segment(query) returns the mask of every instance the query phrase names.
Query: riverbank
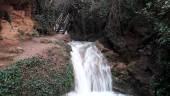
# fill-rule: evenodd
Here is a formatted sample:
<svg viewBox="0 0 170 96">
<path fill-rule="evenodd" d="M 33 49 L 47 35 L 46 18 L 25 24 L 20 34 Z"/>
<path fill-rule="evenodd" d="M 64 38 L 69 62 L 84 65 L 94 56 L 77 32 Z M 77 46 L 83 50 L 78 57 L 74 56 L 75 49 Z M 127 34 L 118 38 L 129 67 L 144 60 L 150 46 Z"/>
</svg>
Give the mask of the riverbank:
<svg viewBox="0 0 170 96">
<path fill-rule="evenodd" d="M 7 62 L 3 63 L 3 66 L 1 66 L 0 71 L 0 95 L 5 96 L 10 96 L 8 95 L 17 96 L 60 96 L 68 92 L 72 89 L 73 80 L 73 76 L 72 67 L 70 63 L 70 58 L 69 51 L 70 53 L 70 48 L 66 43 L 68 39 L 67 38 L 66 42 L 63 35 L 57 35 L 53 36 L 48 36 L 36 38 L 34 38 L 31 40 L 24 42 L 23 42 L 18 45 L 22 45 L 17 52 L 16 56 L 11 57 L 10 60 L 6 57 Z M 7 53 L 10 54 L 14 54 L 12 53 Z M 3 51 L 6 55 L 5 51 Z M 6 50 L 5 47 L 4 50 Z"/>
<path fill-rule="evenodd" d="M 65 43 L 69 41 L 69 37 L 65 35 L 59 34 L 56 35 L 50 36 L 35 37 L 29 40 L 25 41 L 21 41 L 17 44 L 14 43 L 16 42 L 11 42 L 5 43 L 7 42 L 0 41 L 0 67 L 4 67 L 9 65 L 11 63 L 15 62 L 19 60 L 33 57 L 38 56 L 43 56 L 47 54 L 48 50 L 51 50 L 55 48 L 60 47 L 59 45 L 53 43 L 56 42 L 61 42 Z M 11 43 L 10 47 L 9 45 L 8 47 L 8 43 Z"/>
</svg>

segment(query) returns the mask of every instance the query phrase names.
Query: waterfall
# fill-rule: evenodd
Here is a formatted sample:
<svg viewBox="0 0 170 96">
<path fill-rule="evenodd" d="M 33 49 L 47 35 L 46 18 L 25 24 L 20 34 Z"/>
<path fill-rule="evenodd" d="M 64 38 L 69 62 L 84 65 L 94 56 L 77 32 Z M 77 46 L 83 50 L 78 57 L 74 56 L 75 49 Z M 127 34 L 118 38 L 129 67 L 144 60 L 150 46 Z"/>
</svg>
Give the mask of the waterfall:
<svg viewBox="0 0 170 96">
<path fill-rule="evenodd" d="M 75 83 L 74 91 L 71 92 L 66 95 L 69 96 L 126 96 L 112 91 L 112 81 L 110 68 L 107 64 L 107 60 L 105 59 L 103 55 L 97 48 L 93 42 L 83 42 L 73 41 L 68 44 L 72 47 L 71 56 L 71 58 L 73 66 L 74 73 Z"/>
</svg>

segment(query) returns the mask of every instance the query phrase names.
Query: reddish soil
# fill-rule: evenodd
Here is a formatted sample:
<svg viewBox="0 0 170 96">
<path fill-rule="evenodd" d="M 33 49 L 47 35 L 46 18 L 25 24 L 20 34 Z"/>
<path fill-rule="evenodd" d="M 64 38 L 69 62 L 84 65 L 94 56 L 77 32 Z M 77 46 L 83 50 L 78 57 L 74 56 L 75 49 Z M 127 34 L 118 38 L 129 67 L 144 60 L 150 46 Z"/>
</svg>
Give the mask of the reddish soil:
<svg viewBox="0 0 170 96">
<path fill-rule="evenodd" d="M 18 61 L 18 60 L 32 57 L 37 56 L 44 56 L 46 55 L 46 51 L 52 49 L 56 48 L 60 48 L 59 45 L 53 43 L 51 43 L 56 41 L 63 42 L 61 41 L 67 42 L 69 40 L 68 37 L 68 36 L 60 34 L 52 36 L 47 36 L 34 38 L 31 40 L 26 41 L 22 42 L 19 43 L 13 46 L 2 45 L 2 43 L 0 43 L 0 67 L 4 67 L 8 65 L 13 62 Z M 11 44 L 14 42 L 10 42 Z"/>
<path fill-rule="evenodd" d="M 0 4 L 0 11 L 8 13 L 8 15 L 9 15 L 11 19 L 11 23 L 10 23 L 2 17 L 0 17 L 0 28 L 1 26 L 2 30 L 0 30 L 0 36 L 4 44 L 8 45 L 8 44 L 10 45 L 11 43 L 8 42 L 12 42 L 12 46 L 13 45 L 17 45 L 18 41 L 21 37 L 20 35 L 25 34 L 30 34 L 28 33 L 32 32 L 34 26 L 34 22 L 31 17 L 32 17 L 31 14 L 31 9 L 30 9 L 31 7 L 29 6 L 22 10 L 17 10 L 13 8 L 14 7 L 8 4 Z"/>
</svg>

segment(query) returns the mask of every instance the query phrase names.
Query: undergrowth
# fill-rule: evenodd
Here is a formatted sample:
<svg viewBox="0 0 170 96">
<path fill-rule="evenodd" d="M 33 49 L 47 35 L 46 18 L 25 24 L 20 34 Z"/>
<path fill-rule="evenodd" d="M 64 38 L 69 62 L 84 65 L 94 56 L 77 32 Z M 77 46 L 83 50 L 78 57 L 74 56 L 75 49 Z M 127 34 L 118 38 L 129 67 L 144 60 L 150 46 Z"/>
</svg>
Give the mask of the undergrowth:
<svg viewBox="0 0 170 96">
<path fill-rule="evenodd" d="M 66 71 L 62 72 L 60 70 L 56 70 L 55 65 L 56 64 L 53 64 L 47 60 L 43 60 L 43 59 L 37 57 L 33 57 L 31 58 L 19 61 L 14 64 L 13 64 L 7 68 L 3 69 L 0 70 L 0 96 L 60 96 L 66 93 L 71 89 L 73 82 L 73 78 L 71 66 L 68 63 L 66 66 L 64 70 Z"/>
</svg>

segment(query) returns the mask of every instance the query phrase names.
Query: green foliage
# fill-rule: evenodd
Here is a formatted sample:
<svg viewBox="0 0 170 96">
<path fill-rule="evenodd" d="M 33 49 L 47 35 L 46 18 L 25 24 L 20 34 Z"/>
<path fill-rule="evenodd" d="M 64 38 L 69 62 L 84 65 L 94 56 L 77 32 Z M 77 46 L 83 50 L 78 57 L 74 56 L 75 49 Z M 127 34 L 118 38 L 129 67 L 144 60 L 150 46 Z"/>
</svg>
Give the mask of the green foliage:
<svg viewBox="0 0 170 96">
<path fill-rule="evenodd" d="M 131 19 L 135 16 L 137 15 L 136 12 L 138 7 L 137 4 L 137 0 L 122 0 L 124 1 L 120 3 L 122 3 L 121 6 L 121 10 L 122 8 L 121 12 L 121 16 L 120 14 L 121 20 L 121 26 L 124 28 L 122 29 L 126 29 L 126 27 Z"/>
<path fill-rule="evenodd" d="M 59 70 L 56 70 L 55 67 L 56 65 L 49 62 L 40 58 L 34 57 L 32 58 L 31 58 L 23 60 L 17 62 L 11 66 L 5 69 L 0 70 L 0 96 L 60 96 L 68 92 L 71 88 L 73 83 L 73 79 L 72 70 L 70 65 L 67 65 L 63 72 Z"/>
<path fill-rule="evenodd" d="M 154 92 L 155 96 L 170 96 L 169 89 L 170 91 L 170 58 L 169 53 L 170 55 L 170 49 L 169 51 L 167 50 L 162 50 L 158 53 L 161 54 L 157 56 L 160 56 L 160 60 L 159 64 L 160 62 L 159 69 L 160 67 L 160 72 L 157 72 L 159 73 L 155 75 L 151 82 L 151 85 L 154 90 Z"/>
<path fill-rule="evenodd" d="M 144 9 L 139 12 L 141 14 L 147 17 L 148 21 L 151 21 L 153 26 L 154 31 L 158 33 L 158 37 L 155 40 L 155 41 L 157 45 L 157 49 L 155 50 L 158 50 L 156 63 L 158 63 L 159 64 L 160 72 L 154 75 L 156 77 L 152 79 L 151 85 L 154 91 L 155 96 L 170 96 L 169 92 L 170 88 L 170 79 L 169 81 L 170 75 L 170 57 L 169 53 L 170 41 L 170 28 L 168 16 L 170 8 L 170 1 L 168 0 L 146 0 L 146 5 Z"/>
<path fill-rule="evenodd" d="M 22 83 L 21 78 L 20 70 L 15 66 L 11 66 L 11 67 L 4 70 L 0 70 L 0 95 L 3 96 L 20 96 L 21 86 Z"/>
<path fill-rule="evenodd" d="M 146 21 L 150 23 L 149 24 L 152 26 L 151 29 L 153 34 L 157 34 L 155 35 L 153 35 L 152 41 L 151 41 L 153 45 L 153 50 L 155 54 L 151 54 L 155 56 L 152 57 L 156 57 L 154 62 L 156 63 L 155 66 L 157 66 L 159 70 L 155 74 L 154 72 L 154 77 L 151 82 L 151 87 L 153 88 L 154 94 L 156 96 L 170 96 L 169 92 L 170 88 L 170 82 L 169 78 L 170 74 L 170 50 L 169 51 L 170 45 L 170 21 L 169 17 L 170 9 L 170 0 L 123 0 L 122 7 L 121 22 L 122 26 L 120 27 L 125 26 L 124 30 L 129 23 L 135 16 L 139 16 L 145 18 Z M 136 24 L 138 23 L 133 23 Z"/>
<path fill-rule="evenodd" d="M 70 12 L 70 16 L 71 20 L 70 21 L 70 25 L 68 29 L 68 31 L 70 35 L 73 39 L 82 40 L 86 40 L 95 39 L 101 36 L 104 30 L 105 25 L 106 25 L 107 18 L 110 10 L 110 6 L 111 4 L 109 0 L 101 0 L 97 1 L 87 0 L 81 1 L 83 0 L 73 0 L 73 1 Z M 92 37 L 94 38 L 91 38 Z"/>
<path fill-rule="evenodd" d="M 170 47 L 170 27 L 169 27 L 166 25 L 161 23 L 157 25 L 157 29 L 155 30 L 158 30 L 160 38 L 159 36 L 158 40 L 158 44 L 161 46 L 166 46 L 167 48 Z"/>
<path fill-rule="evenodd" d="M 59 14 L 58 10 L 55 9 L 54 6 L 53 6 L 49 4 L 48 6 L 49 0 L 35 0 L 37 1 L 33 1 L 35 2 L 34 7 L 33 17 L 38 23 L 37 30 L 42 34 L 51 34 L 54 32 L 53 28 L 54 30 L 55 23 L 58 16 L 58 12 Z"/>
</svg>

